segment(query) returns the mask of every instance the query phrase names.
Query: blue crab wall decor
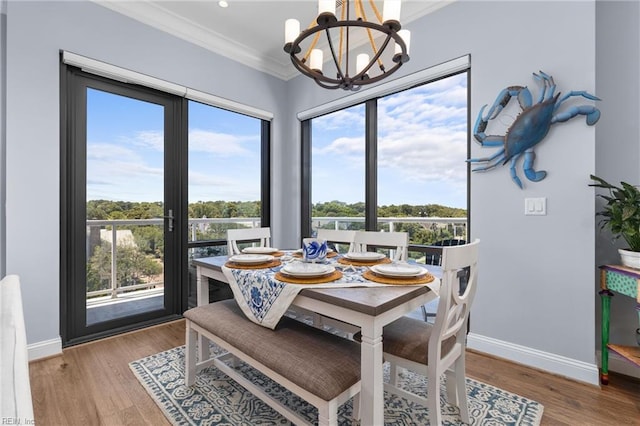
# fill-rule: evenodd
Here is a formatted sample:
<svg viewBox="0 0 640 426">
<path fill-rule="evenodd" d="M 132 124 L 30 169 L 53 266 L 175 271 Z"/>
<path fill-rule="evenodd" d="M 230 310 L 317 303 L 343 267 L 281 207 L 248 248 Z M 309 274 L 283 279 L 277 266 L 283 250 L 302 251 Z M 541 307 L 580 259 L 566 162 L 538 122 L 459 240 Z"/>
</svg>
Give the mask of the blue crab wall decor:
<svg viewBox="0 0 640 426">
<path fill-rule="evenodd" d="M 531 93 L 526 86 L 511 86 L 501 91 L 486 115 L 482 115 L 487 105 L 481 108 L 474 127 L 474 137 L 482 147 L 501 147 L 498 151 L 490 157 L 469 159 L 469 163 L 485 163 L 472 171 L 487 171 L 510 162 L 510 172 L 512 180 L 522 189 L 523 185 L 516 172 L 516 162 L 524 153 L 523 170 L 525 175 L 530 181 L 537 182 L 545 178 L 546 171 L 536 171 L 533 167 L 535 156 L 534 147 L 544 139 L 552 124 L 566 121 L 578 115 L 585 115 L 587 125 L 593 125 L 600 119 L 600 112 L 596 107 L 589 105 L 574 106 L 563 112 L 557 112 L 560 105 L 570 97 L 579 96 L 596 101 L 601 99 L 584 91 L 572 91 L 560 97 L 561 93 L 554 94 L 556 87 L 552 76 L 540 71 L 539 74 L 533 73 L 534 78 L 542 83 L 542 88 L 537 100 L 537 103 L 533 104 Z M 515 95 L 522 110 L 509 127 L 504 135 L 487 135 L 485 132 L 490 120 L 494 120 Z"/>
</svg>

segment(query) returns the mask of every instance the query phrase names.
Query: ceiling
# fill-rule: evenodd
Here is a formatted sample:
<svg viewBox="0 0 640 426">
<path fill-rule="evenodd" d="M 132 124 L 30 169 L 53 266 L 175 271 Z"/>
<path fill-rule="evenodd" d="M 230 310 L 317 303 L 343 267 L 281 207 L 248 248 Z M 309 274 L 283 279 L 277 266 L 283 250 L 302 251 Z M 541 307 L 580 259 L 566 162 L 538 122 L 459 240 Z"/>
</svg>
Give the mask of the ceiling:
<svg viewBox="0 0 640 426">
<path fill-rule="evenodd" d="M 164 0 L 112 1 L 92 0 L 103 6 L 241 63 L 284 80 L 287 80 L 298 75 L 287 54 L 283 51 L 284 39 L 284 24 L 286 19 L 295 18 L 299 20 L 303 29 L 314 20 L 317 13 L 317 2 L 313 0 L 280 0 L 276 1 L 258 0 L 227 0 L 229 6 L 225 8 L 220 7 L 217 0 L 182 0 L 178 1 Z M 404 0 L 402 4 L 401 21 L 403 25 L 442 7 L 455 0 Z M 377 7 L 382 11 L 382 1 L 375 0 Z"/>
</svg>

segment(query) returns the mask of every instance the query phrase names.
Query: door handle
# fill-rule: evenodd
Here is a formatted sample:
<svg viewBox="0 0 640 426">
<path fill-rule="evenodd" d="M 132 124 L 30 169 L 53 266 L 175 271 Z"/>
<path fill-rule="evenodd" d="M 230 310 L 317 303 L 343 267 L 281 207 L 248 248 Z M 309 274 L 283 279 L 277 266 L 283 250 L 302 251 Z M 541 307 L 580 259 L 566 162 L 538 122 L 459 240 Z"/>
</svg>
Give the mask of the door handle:
<svg viewBox="0 0 640 426">
<path fill-rule="evenodd" d="M 168 220 L 168 230 L 169 232 L 173 232 L 174 228 L 174 222 L 175 218 L 173 214 L 173 210 L 171 209 L 168 210 L 168 215 L 164 216 L 165 217 L 163 218 Z"/>
</svg>

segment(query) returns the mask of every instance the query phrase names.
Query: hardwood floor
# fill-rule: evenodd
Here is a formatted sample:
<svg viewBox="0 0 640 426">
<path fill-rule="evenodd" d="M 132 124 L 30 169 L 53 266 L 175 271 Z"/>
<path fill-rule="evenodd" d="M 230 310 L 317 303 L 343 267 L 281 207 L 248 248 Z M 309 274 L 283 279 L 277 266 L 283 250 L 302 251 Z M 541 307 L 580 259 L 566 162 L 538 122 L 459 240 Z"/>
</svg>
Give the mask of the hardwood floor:
<svg viewBox="0 0 640 426">
<path fill-rule="evenodd" d="M 30 363 L 30 374 L 36 425 L 169 425 L 161 411 L 138 382 L 128 366 L 129 362 L 184 344 L 184 319 L 114 337 L 65 349 L 62 355 Z M 467 376 L 537 401 L 544 405 L 542 425 L 640 425 L 640 382 L 623 376 L 611 375 L 609 386 L 601 388 L 576 382 L 500 359 L 469 351 L 467 358 Z"/>
</svg>

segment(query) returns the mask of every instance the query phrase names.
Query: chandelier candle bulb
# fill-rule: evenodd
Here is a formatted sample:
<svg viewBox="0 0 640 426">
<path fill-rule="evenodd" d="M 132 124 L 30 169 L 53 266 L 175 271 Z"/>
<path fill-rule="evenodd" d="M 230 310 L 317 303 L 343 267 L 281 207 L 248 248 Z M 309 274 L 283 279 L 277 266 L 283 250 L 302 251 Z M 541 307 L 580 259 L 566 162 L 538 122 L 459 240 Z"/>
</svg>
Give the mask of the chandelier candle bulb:
<svg viewBox="0 0 640 426">
<path fill-rule="evenodd" d="M 356 74 L 359 74 L 368 64 L 370 59 L 368 54 L 358 54 L 356 60 Z"/>
<path fill-rule="evenodd" d="M 409 30 L 401 30 L 397 32 L 400 37 L 401 37 L 405 44 L 406 48 L 406 54 L 409 55 L 410 51 L 410 43 L 411 35 Z M 396 43 L 395 46 L 395 54 L 402 54 L 402 50 L 401 46 Z"/>
<path fill-rule="evenodd" d="M 314 49 L 311 51 L 310 58 L 310 65 L 309 67 L 313 70 L 322 73 L 323 55 L 323 54 L 322 50 L 318 49 Z"/>
<path fill-rule="evenodd" d="M 296 19 L 287 19 L 285 22 L 285 43 L 291 43 L 297 38 L 300 33 L 300 22 Z"/>
<path fill-rule="evenodd" d="M 320 16 L 324 14 L 330 14 L 334 16 L 335 16 L 336 4 L 335 0 L 319 0 L 318 3 L 318 16 Z"/>
<path fill-rule="evenodd" d="M 395 29 L 396 31 L 400 29 L 400 22 L 401 0 L 385 0 L 383 6 L 383 24 L 388 25 Z"/>
</svg>

